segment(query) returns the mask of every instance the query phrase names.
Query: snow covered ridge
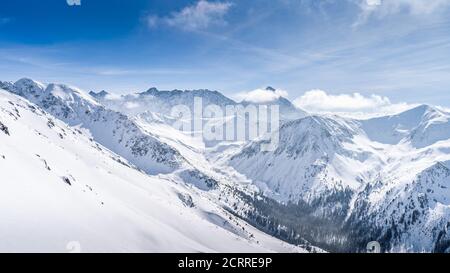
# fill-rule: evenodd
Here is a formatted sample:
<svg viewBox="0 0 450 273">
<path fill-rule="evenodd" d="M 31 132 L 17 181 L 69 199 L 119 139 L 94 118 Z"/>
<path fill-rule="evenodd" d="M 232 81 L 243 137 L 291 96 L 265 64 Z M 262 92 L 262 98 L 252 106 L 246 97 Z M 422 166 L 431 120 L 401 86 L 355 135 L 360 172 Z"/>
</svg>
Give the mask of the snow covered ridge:
<svg viewBox="0 0 450 273">
<path fill-rule="evenodd" d="M 88 100 L 83 101 L 72 93 L 68 95 L 63 87 L 54 94 L 55 89 L 33 88 L 27 100 L 0 88 L 0 169 L 1 179 L 0 204 L 1 232 L 0 252 L 67 252 L 71 251 L 92 252 L 270 252 L 302 252 L 306 250 L 282 242 L 257 230 L 228 212 L 211 200 L 208 193 L 184 183 L 173 175 L 150 176 L 141 171 L 129 161 L 96 142 L 84 124 L 94 125 L 102 121 L 104 116 L 119 119 L 123 117 L 100 108 L 96 103 Z M 75 114 L 88 111 L 99 112 L 91 118 Z M 53 116 L 44 110 L 44 106 L 59 116 Z M 72 102 L 65 106 L 59 103 L 64 100 Z M 145 157 L 149 161 L 153 161 L 153 157 Z M 31 100 L 38 102 L 41 106 L 34 104 Z M 77 104 L 82 109 L 74 109 Z M 131 124 L 128 120 L 121 124 Z M 131 128 L 129 132 L 138 133 Z M 45 92 L 40 95 L 34 92 Z M 68 125 L 62 119 L 73 125 Z M 125 129 L 121 135 L 126 135 Z M 166 150 L 160 150 L 164 155 Z"/>
<path fill-rule="evenodd" d="M 50 84 L 46 86 L 30 79 L 22 79 L 13 84 L 9 83 L 0 83 L 0 87 L 11 92 L 27 99 L 31 102 L 41 107 L 46 111 L 71 126 L 75 126 L 87 131 L 95 141 L 101 144 L 116 153 L 121 155 L 140 168 L 151 174 L 171 172 L 184 164 L 187 164 L 180 154 L 175 150 L 161 142 L 150 134 L 144 132 L 127 116 L 119 112 L 108 109 L 98 103 L 90 96 L 82 91 L 75 88 L 64 85 L 56 84 Z"/>
<path fill-rule="evenodd" d="M 301 118 L 307 114 L 301 110 L 297 108 L 285 98 L 278 96 L 269 101 L 262 103 L 256 103 L 248 101 L 237 103 L 216 91 L 204 90 L 186 90 L 160 91 L 155 88 L 151 88 L 145 92 L 120 96 L 112 95 L 105 91 L 96 93 L 91 91 L 90 95 L 100 103 L 130 116 L 137 116 L 151 122 L 157 120 L 162 123 L 170 124 L 175 128 L 191 135 L 203 138 L 203 142 L 208 146 L 214 146 L 221 142 L 244 142 L 259 138 L 268 140 L 263 149 L 275 149 L 278 144 L 278 138 L 276 134 L 281 120 Z M 275 89 L 268 87 L 266 92 L 275 93 Z"/>
<path fill-rule="evenodd" d="M 187 105 L 193 113 L 194 98 L 202 98 L 204 105 L 216 105 L 224 109 L 226 106 L 241 105 L 245 106 L 250 104 L 257 105 L 279 105 L 281 114 L 283 119 L 289 118 L 294 119 L 306 116 L 307 113 L 296 107 L 288 100 L 282 97 L 278 96 L 272 100 L 261 102 L 248 101 L 236 102 L 217 91 L 213 91 L 205 89 L 197 90 L 183 90 L 161 91 L 153 87 L 144 92 L 134 94 L 122 95 L 111 94 L 104 90 L 96 93 L 92 91 L 88 93 L 106 107 L 132 115 L 140 114 L 149 111 L 149 108 L 153 112 L 165 115 L 170 115 L 171 110 L 174 106 L 181 105 Z M 265 89 L 269 92 L 275 92 L 276 90 L 270 86 Z"/>
<path fill-rule="evenodd" d="M 280 129 L 280 145 L 274 152 L 265 152 L 260 150 L 261 141 L 251 142 L 242 149 L 229 157 L 229 163 L 237 170 L 260 185 L 270 197 L 283 202 L 292 202 L 300 204 L 302 209 L 321 219 L 333 219 L 331 224 L 341 226 L 333 238 L 325 242 L 322 238 L 315 238 L 312 242 L 336 245 L 338 241 L 345 241 L 344 250 L 351 244 L 362 248 L 363 242 L 378 240 L 385 249 L 393 251 L 450 251 L 450 179 L 449 175 L 450 145 L 450 114 L 431 106 L 423 105 L 397 115 L 364 120 L 347 119 L 334 116 L 311 116 L 286 123 Z"/>
</svg>

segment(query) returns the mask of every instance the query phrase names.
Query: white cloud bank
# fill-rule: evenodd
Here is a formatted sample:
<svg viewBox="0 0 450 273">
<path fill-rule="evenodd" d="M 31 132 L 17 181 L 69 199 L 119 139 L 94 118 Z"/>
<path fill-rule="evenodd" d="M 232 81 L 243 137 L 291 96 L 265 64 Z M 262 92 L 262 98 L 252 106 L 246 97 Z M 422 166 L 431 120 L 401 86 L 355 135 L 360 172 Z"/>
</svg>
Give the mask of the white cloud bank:
<svg viewBox="0 0 450 273">
<path fill-rule="evenodd" d="M 355 24 L 356 26 L 364 23 L 371 17 L 376 17 L 381 18 L 385 16 L 397 14 L 403 12 L 413 15 L 429 15 L 437 12 L 441 12 L 445 9 L 450 8 L 450 0 L 357 0 L 357 3 L 361 10 L 361 13 L 356 23 Z"/>
<path fill-rule="evenodd" d="M 356 118 L 368 118 L 399 113 L 417 106 L 417 104 L 399 103 L 392 103 L 388 97 L 376 95 L 365 96 L 358 93 L 331 95 L 322 90 L 311 90 L 294 100 L 294 105 L 311 113 L 328 114 L 335 114 L 347 117 Z"/>
<path fill-rule="evenodd" d="M 265 103 L 270 102 L 276 100 L 281 97 L 283 97 L 287 98 L 289 93 L 283 90 L 272 90 L 268 88 L 266 89 L 258 89 L 251 91 L 247 92 L 243 92 L 236 94 L 233 96 L 236 100 L 240 101 L 244 101 L 256 103 Z"/>
<path fill-rule="evenodd" d="M 232 6 L 232 4 L 228 2 L 209 2 L 205 0 L 201 0 L 191 6 L 188 6 L 179 11 L 171 13 L 169 16 L 163 17 L 152 15 L 147 18 L 148 25 L 153 28 L 159 25 L 165 25 L 182 29 L 191 31 L 207 29 L 209 27 L 215 25 L 225 25 L 226 23 L 224 17 Z"/>
</svg>

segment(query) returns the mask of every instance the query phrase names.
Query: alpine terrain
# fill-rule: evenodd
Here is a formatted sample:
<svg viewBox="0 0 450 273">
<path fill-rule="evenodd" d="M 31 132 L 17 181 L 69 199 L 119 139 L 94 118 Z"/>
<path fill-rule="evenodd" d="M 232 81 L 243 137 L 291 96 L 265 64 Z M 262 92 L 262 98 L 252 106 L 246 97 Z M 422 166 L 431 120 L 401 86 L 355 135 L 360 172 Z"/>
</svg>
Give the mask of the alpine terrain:
<svg viewBox="0 0 450 273">
<path fill-rule="evenodd" d="M 440 108 L 423 105 L 395 115 L 366 119 L 353 119 L 332 115 L 309 114 L 293 105 L 288 99 L 281 97 L 264 104 L 278 106 L 281 119 L 279 129 L 268 133 L 279 139 L 276 149 L 266 151 L 267 137 L 233 141 L 205 140 L 198 131 L 181 131 L 171 125 L 180 120 L 172 111 L 176 105 L 185 105 L 189 111 L 195 111 L 196 98 L 201 98 L 203 105 L 215 105 L 224 111 L 229 106 L 249 107 L 263 104 L 249 101 L 237 102 L 216 91 L 205 90 L 163 91 L 153 88 L 141 93 L 117 95 L 105 91 L 88 93 L 63 84 L 43 84 L 27 78 L 13 83 L 0 81 L 0 168 L 2 184 L 0 214 L 6 224 L 1 226 L 2 241 L 0 251 L 65 251 L 70 242 L 78 242 L 83 251 L 248 251 L 309 252 L 322 251 L 355 252 L 366 251 L 367 242 L 378 241 L 385 252 L 450 252 L 450 114 Z M 222 120 L 206 115 L 201 122 L 226 127 L 235 117 L 228 116 Z M 183 120 L 192 125 L 195 120 Z M 269 86 L 265 91 L 276 91 Z"/>
</svg>

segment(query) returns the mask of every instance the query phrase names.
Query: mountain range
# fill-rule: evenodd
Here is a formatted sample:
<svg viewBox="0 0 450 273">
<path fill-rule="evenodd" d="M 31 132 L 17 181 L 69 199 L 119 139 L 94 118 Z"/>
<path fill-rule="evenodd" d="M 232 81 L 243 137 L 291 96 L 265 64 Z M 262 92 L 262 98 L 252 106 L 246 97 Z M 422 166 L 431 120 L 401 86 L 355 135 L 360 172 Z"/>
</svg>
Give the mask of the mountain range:
<svg viewBox="0 0 450 273">
<path fill-rule="evenodd" d="M 178 131 L 170 125 L 174 119 L 170 110 L 177 105 L 184 105 L 193 110 L 194 99 L 200 97 L 205 105 L 214 104 L 222 108 L 231 105 L 260 105 L 250 101 L 235 102 L 219 92 L 207 90 L 163 91 L 153 88 L 141 93 L 117 96 L 106 91 L 88 93 L 63 84 L 43 84 L 26 78 L 13 83 L 0 81 L 0 167 L 2 183 L 0 214 L 8 223 L 0 228 L 8 240 L 0 245 L 0 251 L 64 251 L 64 242 L 78 241 L 86 251 L 317 251 L 362 252 L 369 241 L 378 241 L 386 252 L 450 252 L 450 113 L 429 105 L 423 105 L 395 115 L 366 119 L 353 119 L 332 115 L 309 114 L 293 105 L 288 99 L 280 97 L 265 104 L 280 106 L 280 129 L 273 133 L 279 138 L 278 146 L 272 152 L 262 149 L 267 140 L 258 138 L 245 141 L 222 141 L 208 142 L 188 132 Z"/>
</svg>

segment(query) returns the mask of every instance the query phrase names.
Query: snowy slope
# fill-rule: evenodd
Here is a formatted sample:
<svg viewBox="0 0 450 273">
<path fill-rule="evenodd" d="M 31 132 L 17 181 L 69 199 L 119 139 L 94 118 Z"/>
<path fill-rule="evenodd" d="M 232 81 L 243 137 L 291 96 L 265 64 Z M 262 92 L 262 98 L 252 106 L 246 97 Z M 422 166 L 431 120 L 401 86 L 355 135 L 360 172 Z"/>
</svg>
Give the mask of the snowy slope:
<svg viewBox="0 0 450 273">
<path fill-rule="evenodd" d="M 91 97 L 82 91 L 75 88 L 57 84 L 50 84 L 47 86 L 29 79 L 22 79 L 13 84 L 7 83 L 0 83 L 0 87 L 19 95 L 31 101 L 71 126 L 76 126 L 90 134 L 95 141 L 105 146 L 109 149 L 122 156 L 140 168 L 151 174 L 171 172 L 186 164 L 184 160 L 177 151 L 162 143 L 157 139 L 151 135 L 143 132 L 128 116 L 106 108 L 98 103 Z"/>
<path fill-rule="evenodd" d="M 416 174 L 413 178 L 393 176 L 377 180 L 367 184 L 364 190 L 358 193 L 352 205 L 354 209 L 348 221 L 358 223 L 358 228 L 363 232 L 370 230 L 379 234 L 377 239 L 384 242 L 388 241 L 391 246 L 391 251 L 400 251 L 423 252 L 436 251 L 440 252 L 448 251 L 450 236 L 449 230 L 450 210 L 450 170 L 445 162 L 439 162 Z"/>
<path fill-rule="evenodd" d="M 354 137 L 361 133 L 355 123 L 351 121 L 337 118 L 332 119 L 318 116 L 310 116 L 303 119 L 292 121 L 285 124 L 280 128 L 280 143 L 274 152 L 264 152 L 260 150 L 264 141 L 253 142 L 246 146 L 242 151 L 231 157 L 230 164 L 236 169 L 273 191 L 273 196 L 282 201 L 303 199 L 308 200 L 315 195 L 337 188 L 341 189 L 348 188 L 355 189 L 360 185 L 355 179 L 357 175 L 355 165 L 360 170 L 364 167 L 360 160 L 367 158 L 371 155 L 375 156 L 370 148 L 359 144 L 358 139 Z"/>
<path fill-rule="evenodd" d="M 363 129 L 371 140 L 388 144 L 397 144 L 401 141 L 410 142 L 415 148 L 423 148 L 441 140 L 446 140 L 450 138 L 450 114 L 429 105 L 422 105 L 397 115 L 382 117 L 361 121 Z"/>
<path fill-rule="evenodd" d="M 0 89 L 0 188 L 0 252 L 62 252 L 76 250 L 88 252 L 167 252 L 186 251 L 190 252 L 239 251 L 299 251 L 303 250 L 281 242 L 254 229 L 241 220 L 234 217 L 212 202 L 203 192 L 176 180 L 167 180 L 168 176 L 149 176 L 134 167 L 126 160 L 93 141 L 87 132 L 65 124 L 35 105 L 11 93 Z M 77 99 L 66 95 L 63 90 L 59 90 L 57 96 L 69 100 Z"/>
<path fill-rule="evenodd" d="M 369 240 L 377 239 L 383 242 L 387 250 L 398 251 L 443 251 L 449 247 L 450 199 L 448 169 L 448 164 L 442 163 L 450 161 L 450 145 L 449 114 L 430 106 L 421 106 L 397 115 L 360 121 L 327 116 L 312 116 L 284 124 L 280 130 L 280 144 L 274 152 L 261 151 L 262 141 L 251 142 L 239 151 L 229 156 L 229 164 L 250 179 L 271 197 L 283 202 L 304 202 L 307 210 L 312 215 L 329 219 L 334 218 L 336 225 L 340 225 L 359 243 Z"/>
<path fill-rule="evenodd" d="M 427 106 L 422 106 L 396 116 L 385 117 L 361 121 L 341 118 L 336 116 L 311 116 L 284 124 L 280 129 L 280 144 L 274 152 L 261 152 L 261 146 L 265 141 L 251 142 L 240 151 L 230 157 L 230 163 L 238 170 L 256 180 L 266 183 L 270 188 L 283 197 L 292 200 L 305 199 L 312 190 L 329 187 L 341 187 L 356 190 L 361 186 L 362 181 L 372 180 L 381 173 L 398 171 L 401 162 L 410 162 L 405 167 L 409 168 L 404 175 L 410 174 L 412 169 L 415 174 L 435 164 L 439 158 L 447 159 L 448 154 L 446 141 L 450 139 L 450 131 L 446 129 L 449 124 L 448 114 Z"/>
</svg>

